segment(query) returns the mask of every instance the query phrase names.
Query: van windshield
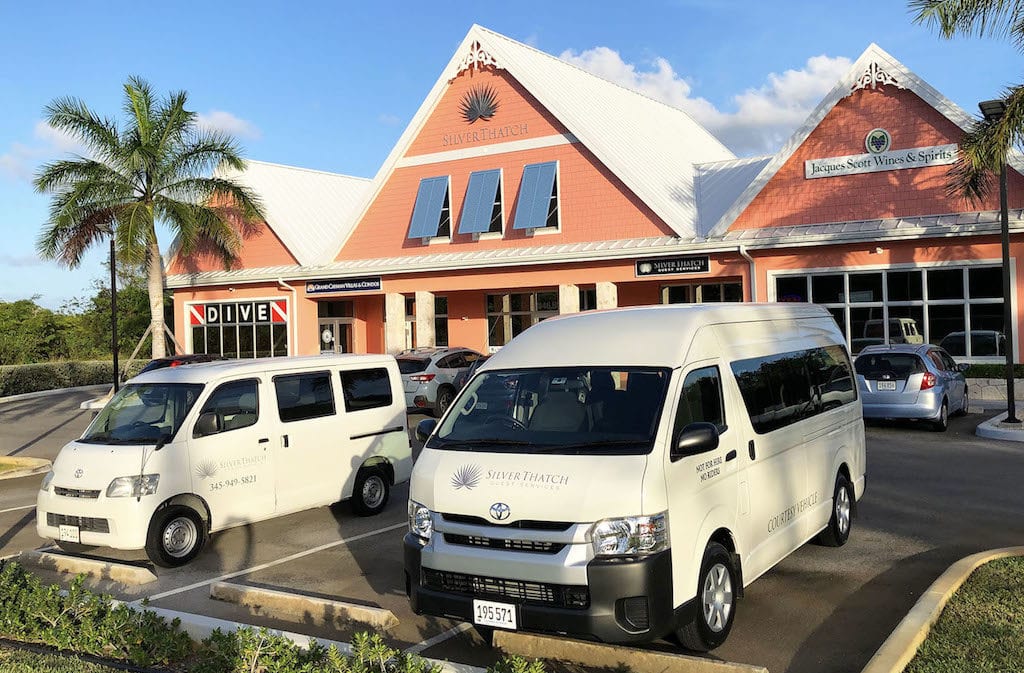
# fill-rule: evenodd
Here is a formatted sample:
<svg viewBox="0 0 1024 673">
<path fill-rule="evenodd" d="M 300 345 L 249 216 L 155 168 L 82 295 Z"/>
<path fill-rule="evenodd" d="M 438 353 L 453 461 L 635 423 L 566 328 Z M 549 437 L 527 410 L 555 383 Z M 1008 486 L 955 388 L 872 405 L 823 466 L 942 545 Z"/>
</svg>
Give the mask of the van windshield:
<svg viewBox="0 0 1024 673">
<path fill-rule="evenodd" d="M 489 371 L 479 374 L 468 384 L 426 446 L 435 449 L 486 452 L 610 455 L 643 454 L 651 451 L 671 372 L 661 368 L 576 367 L 568 368 Z"/>
<path fill-rule="evenodd" d="M 95 418 L 79 441 L 87 443 L 118 445 L 154 444 L 158 442 L 172 440 L 203 389 L 203 384 L 146 383 L 125 385 L 119 391 Z"/>
</svg>

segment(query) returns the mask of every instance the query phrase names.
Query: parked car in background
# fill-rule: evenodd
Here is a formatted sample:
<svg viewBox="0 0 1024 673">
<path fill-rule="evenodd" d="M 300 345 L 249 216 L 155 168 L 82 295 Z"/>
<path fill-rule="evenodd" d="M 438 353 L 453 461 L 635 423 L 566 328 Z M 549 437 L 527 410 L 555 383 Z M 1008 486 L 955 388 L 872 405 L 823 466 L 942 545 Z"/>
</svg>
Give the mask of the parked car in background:
<svg viewBox="0 0 1024 673">
<path fill-rule="evenodd" d="M 228 359 L 218 355 L 204 354 L 183 354 L 154 359 L 147 363 L 139 372 L 139 374 L 168 367 L 176 367 L 184 365 L 224 360 Z"/>
<path fill-rule="evenodd" d="M 459 374 L 454 381 L 455 390 L 461 390 L 483 364 L 487 362 L 491 355 L 481 355 L 481 356 L 472 361 L 467 369 Z"/>
<path fill-rule="evenodd" d="M 456 379 L 467 371 L 471 364 L 483 355 L 471 349 L 456 347 L 444 348 L 419 348 L 404 351 L 396 356 L 403 381 L 407 410 L 426 412 L 438 417 L 442 415 L 453 400 L 459 388 L 456 384 Z"/>
<path fill-rule="evenodd" d="M 890 318 L 888 322 L 889 338 L 889 343 L 898 344 L 902 343 L 911 344 L 923 344 L 923 336 L 918 330 L 916 321 L 911 318 Z M 864 329 L 864 338 L 871 338 L 884 341 L 883 320 L 879 319 L 867 320 Z"/>
<path fill-rule="evenodd" d="M 971 357 L 980 357 L 1005 356 L 1005 335 L 995 330 L 970 330 Z M 939 342 L 939 346 L 945 350 L 951 355 L 960 357 L 967 356 L 965 331 L 950 332 Z"/>
<path fill-rule="evenodd" d="M 936 431 L 946 431 L 950 413 L 966 413 L 968 408 L 968 392 L 964 372 L 969 365 L 956 363 L 943 348 L 929 344 L 894 344 L 867 347 L 858 356 L 854 365 L 861 393 L 864 418 L 918 419 L 929 422 Z"/>
</svg>

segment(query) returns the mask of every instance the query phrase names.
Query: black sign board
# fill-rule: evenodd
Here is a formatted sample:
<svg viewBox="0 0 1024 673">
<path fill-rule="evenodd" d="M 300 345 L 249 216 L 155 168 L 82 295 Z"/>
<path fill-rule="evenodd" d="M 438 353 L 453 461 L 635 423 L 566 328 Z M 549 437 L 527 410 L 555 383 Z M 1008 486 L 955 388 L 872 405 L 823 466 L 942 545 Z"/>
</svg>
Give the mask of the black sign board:
<svg viewBox="0 0 1024 673">
<path fill-rule="evenodd" d="M 306 295 L 317 294 L 374 291 L 380 291 L 382 286 L 380 277 L 366 277 L 364 278 L 328 279 L 310 281 L 306 282 Z"/>
<path fill-rule="evenodd" d="M 659 258 L 635 261 L 635 273 L 637 277 L 677 274 L 708 273 L 710 266 L 709 256 L 692 256 L 686 257 Z"/>
</svg>

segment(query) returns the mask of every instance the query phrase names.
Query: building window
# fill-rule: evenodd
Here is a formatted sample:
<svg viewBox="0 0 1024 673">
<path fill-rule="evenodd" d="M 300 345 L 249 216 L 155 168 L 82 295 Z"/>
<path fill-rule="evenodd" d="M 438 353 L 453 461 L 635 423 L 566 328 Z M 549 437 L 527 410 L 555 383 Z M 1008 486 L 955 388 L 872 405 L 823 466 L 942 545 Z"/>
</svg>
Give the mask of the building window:
<svg viewBox="0 0 1024 673">
<path fill-rule="evenodd" d="M 439 177 L 425 178 L 421 180 L 415 203 L 408 238 L 413 239 L 428 239 L 436 237 L 450 237 L 451 231 L 450 197 L 449 180 L 448 175 Z"/>
<path fill-rule="evenodd" d="M 354 301 L 317 301 L 318 318 L 349 318 L 354 317 Z"/>
<path fill-rule="evenodd" d="M 532 293 L 487 294 L 488 346 L 493 349 L 499 348 L 529 327 L 549 317 L 558 315 L 559 309 L 558 291 L 544 291 Z"/>
<path fill-rule="evenodd" d="M 823 305 L 828 309 L 847 338 L 852 352 L 858 352 L 868 345 L 884 343 L 931 343 L 941 346 L 954 356 L 973 360 L 1002 357 L 1005 353 L 1001 267 L 988 265 L 972 265 L 957 267 L 936 267 L 860 272 L 832 272 L 817 274 L 795 274 L 776 277 L 774 285 L 776 301 L 810 302 Z"/>
<path fill-rule="evenodd" d="M 525 166 L 520 187 L 513 228 L 518 230 L 559 229 L 559 201 L 558 196 L 557 161 Z"/>
<path fill-rule="evenodd" d="M 187 310 L 191 324 L 191 349 L 193 353 L 204 353 L 233 358 L 250 358 L 287 356 L 288 350 L 287 303 L 281 299 L 271 301 L 215 302 L 188 305 Z"/>
<path fill-rule="evenodd" d="M 448 308 L 447 297 L 441 297 L 435 296 L 434 300 L 435 310 L 435 346 L 448 346 Z"/>
<path fill-rule="evenodd" d="M 415 300 L 413 297 L 405 297 L 405 349 L 412 349 L 416 343 L 416 329 Z"/>
<path fill-rule="evenodd" d="M 683 285 L 667 286 L 662 288 L 662 304 L 733 302 L 743 302 L 742 282 L 717 282 L 706 283 L 692 283 Z"/>
<path fill-rule="evenodd" d="M 596 288 L 588 288 L 590 289 L 579 288 L 579 301 L 580 311 L 597 310 L 597 293 Z"/>
<path fill-rule="evenodd" d="M 475 172 L 470 175 L 458 231 L 461 234 L 501 233 L 503 229 L 503 218 L 501 176 L 501 169 Z"/>
</svg>

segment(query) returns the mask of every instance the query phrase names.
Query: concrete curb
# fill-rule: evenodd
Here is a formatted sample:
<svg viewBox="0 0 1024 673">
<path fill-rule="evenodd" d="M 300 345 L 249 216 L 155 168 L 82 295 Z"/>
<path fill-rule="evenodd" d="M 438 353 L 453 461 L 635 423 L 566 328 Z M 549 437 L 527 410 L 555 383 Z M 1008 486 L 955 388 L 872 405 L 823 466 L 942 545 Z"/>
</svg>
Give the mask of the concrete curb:
<svg viewBox="0 0 1024 673">
<path fill-rule="evenodd" d="M 49 460 L 36 458 L 4 456 L 0 456 L 1 459 L 7 462 L 21 463 L 23 467 L 0 473 L 0 480 L 20 478 L 48 472 L 52 466 L 52 462 Z"/>
<path fill-rule="evenodd" d="M 301 622 L 311 619 L 317 624 L 329 626 L 336 625 L 340 622 L 356 622 L 382 630 L 392 629 L 399 624 L 398 618 L 389 610 L 281 591 L 225 582 L 218 582 L 210 585 L 210 596 L 214 599 L 234 603 L 252 608 L 255 614 Z"/>
<path fill-rule="evenodd" d="M 956 591 L 976 568 L 990 561 L 1005 557 L 1024 556 L 1024 545 L 981 552 L 967 557 L 955 563 L 940 576 L 925 592 L 906 616 L 898 625 L 863 669 L 861 673 L 901 673 L 915 656 L 918 649 L 940 616 L 944 607 Z"/>
<path fill-rule="evenodd" d="M 1002 422 L 1007 416 L 1006 410 L 998 415 L 985 421 L 978 425 L 975 432 L 978 437 L 1008 441 L 1024 442 L 1024 423 L 1018 424 L 1005 424 Z M 1017 406 L 1017 415 L 1020 419 L 1022 410 Z"/>
<path fill-rule="evenodd" d="M 67 388 L 62 388 L 15 395 L 4 397 L 0 397 L 0 404 L 43 397 L 70 392 L 87 391 L 107 389 L 112 388 L 112 384 L 97 384 Z"/>
<path fill-rule="evenodd" d="M 63 573 L 84 574 L 91 577 L 115 581 L 123 584 L 137 586 L 157 581 L 157 577 L 151 570 L 139 566 L 41 551 L 31 550 L 22 552 L 18 558 L 23 565 L 32 566 Z"/>
<path fill-rule="evenodd" d="M 508 654 L 514 654 L 529 658 L 563 660 L 580 665 L 611 669 L 618 667 L 624 667 L 635 673 L 769 673 L 765 667 L 719 661 L 692 656 L 659 652 L 559 638 L 499 630 L 493 632 L 493 646 Z"/>
</svg>

